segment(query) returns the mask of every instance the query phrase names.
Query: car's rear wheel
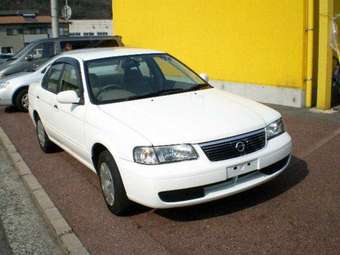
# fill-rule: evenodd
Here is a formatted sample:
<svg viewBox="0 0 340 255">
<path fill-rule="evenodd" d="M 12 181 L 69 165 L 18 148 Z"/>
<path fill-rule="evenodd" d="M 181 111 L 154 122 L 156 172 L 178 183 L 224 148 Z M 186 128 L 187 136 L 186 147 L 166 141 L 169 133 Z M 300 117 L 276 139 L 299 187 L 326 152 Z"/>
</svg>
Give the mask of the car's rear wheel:
<svg viewBox="0 0 340 255">
<path fill-rule="evenodd" d="M 49 138 L 46 133 L 42 123 L 40 119 L 39 118 L 36 122 L 36 132 L 39 144 L 41 148 L 45 153 L 49 153 L 54 151 L 56 147 L 56 146 Z"/>
<path fill-rule="evenodd" d="M 99 154 L 97 166 L 100 183 L 103 195 L 106 203 L 111 212 L 117 215 L 125 215 L 130 211 L 132 203 L 127 197 L 125 189 L 117 166 L 111 154 L 107 151 L 104 151 Z"/>
<path fill-rule="evenodd" d="M 28 98 L 28 89 L 26 88 L 22 89 L 16 94 L 14 101 L 15 105 L 19 110 L 23 112 L 27 112 L 28 110 L 29 103 Z"/>
</svg>

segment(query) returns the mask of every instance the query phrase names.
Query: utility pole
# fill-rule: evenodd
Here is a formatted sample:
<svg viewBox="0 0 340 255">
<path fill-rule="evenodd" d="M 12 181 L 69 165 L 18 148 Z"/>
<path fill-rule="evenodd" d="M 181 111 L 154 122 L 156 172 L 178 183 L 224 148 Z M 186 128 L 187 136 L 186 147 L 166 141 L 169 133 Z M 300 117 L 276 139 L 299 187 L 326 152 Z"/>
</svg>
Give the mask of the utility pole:
<svg viewBox="0 0 340 255">
<path fill-rule="evenodd" d="M 52 26 L 52 37 L 55 38 L 59 37 L 59 26 L 58 11 L 58 7 L 57 0 L 51 0 L 51 8 Z"/>
</svg>

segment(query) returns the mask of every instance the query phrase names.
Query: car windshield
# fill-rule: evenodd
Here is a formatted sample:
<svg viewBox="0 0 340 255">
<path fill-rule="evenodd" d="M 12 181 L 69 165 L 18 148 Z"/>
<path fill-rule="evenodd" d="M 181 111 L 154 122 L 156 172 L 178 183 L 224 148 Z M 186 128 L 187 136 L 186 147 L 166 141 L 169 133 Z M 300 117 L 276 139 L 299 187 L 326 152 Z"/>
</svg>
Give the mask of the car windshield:
<svg viewBox="0 0 340 255">
<path fill-rule="evenodd" d="M 101 104 L 140 99 L 143 98 L 152 97 L 203 89 L 210 88 L 210 85 L 195 73 L 175 59 L 167 54 L 148 54 L 144 55 L 125 56 L 87 61 L 85 65 L 88 79 L 90 95 L 95 104 Z"/>
</svg>

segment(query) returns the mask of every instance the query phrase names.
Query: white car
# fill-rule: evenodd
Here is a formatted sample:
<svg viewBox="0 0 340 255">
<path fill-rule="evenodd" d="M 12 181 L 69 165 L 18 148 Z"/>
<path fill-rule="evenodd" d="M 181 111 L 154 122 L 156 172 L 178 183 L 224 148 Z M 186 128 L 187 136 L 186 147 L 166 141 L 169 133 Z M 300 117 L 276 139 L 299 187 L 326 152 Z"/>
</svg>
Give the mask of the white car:
<svg viewBox="0 0 340 255">
<path fill-rule="evenodd" d="M 177 60 L 168 54 L 151 50 L 120 48 L 75 51 L 65 54 L 53 63 L 40 83 L 29 86 L 30 115 L 36 126 L 37 137 L 43 151 L 50 152 L 55 144 L 62 148 L 99 175 L 102 191 L 107 205 L 112 212 L 119 215 L 128 211 L 132 201 L 153 208 L 166 208 L 188 206 L 223 198 L 249 189 L 273 179 L 285 170 L 291 158 L 292 143 L 291 138 L 285 130 L 280 113 L 266 106 L 211 87 L 208 82 Z"/>
<path fill-rule="evenodd" d="M 28 88 L 30 84 L 37 82 L 41 80 L 50 62 L 40 67 L 39 69 L 34 72 L 29 72 L 17 73 L 6 77 L 0 80 L 0 106 L 9 106 L 13 105 L 17 107 L 20 111 L 27 112 L 28 110 Z"/>
</svg>

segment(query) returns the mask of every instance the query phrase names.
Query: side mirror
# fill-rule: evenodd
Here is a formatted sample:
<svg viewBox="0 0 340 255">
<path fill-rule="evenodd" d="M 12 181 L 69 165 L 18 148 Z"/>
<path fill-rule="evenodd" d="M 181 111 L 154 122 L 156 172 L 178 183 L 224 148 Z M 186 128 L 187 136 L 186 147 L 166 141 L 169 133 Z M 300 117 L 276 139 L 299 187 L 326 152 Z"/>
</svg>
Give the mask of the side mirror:
<svg viewBox="0 0 340 255">
<path fill-rule="evenodd" d="M 33 55 L 30 54 L 26 56 L 25 59 L 25 60 L 29 62 L 33 60 Z"/>
<path fill-rule="evenodd" d="M 57 101 L 62 104 L 79 104 L 80 100 L 80 98 L 75 91 L 71 90 L 67 91 L 63 91 L 57 94 Z"/>
<path fill-rule="evenodd" d="M 207 82 L 209 81 L 209 77 L 208 74 L 204 73 L 202 73 L 198 75 L 200 76 L 200 77 Z"/>
</svg>

